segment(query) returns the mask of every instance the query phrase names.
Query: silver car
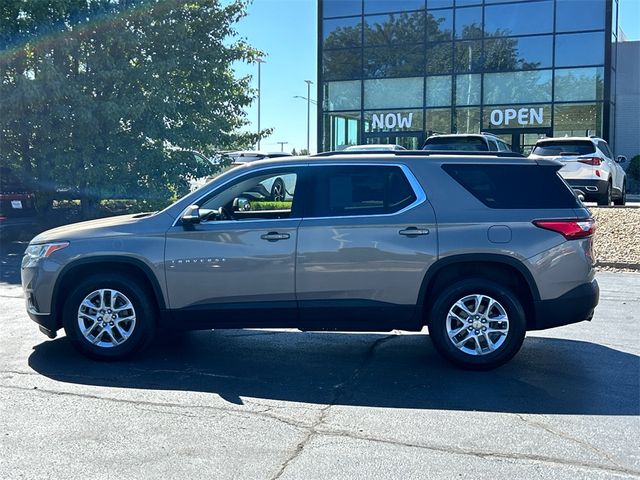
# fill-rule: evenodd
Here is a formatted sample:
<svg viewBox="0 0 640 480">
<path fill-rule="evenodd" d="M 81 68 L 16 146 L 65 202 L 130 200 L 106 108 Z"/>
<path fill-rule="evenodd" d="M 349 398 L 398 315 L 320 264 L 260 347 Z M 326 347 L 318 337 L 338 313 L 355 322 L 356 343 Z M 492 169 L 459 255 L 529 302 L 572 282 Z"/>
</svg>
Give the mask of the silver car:
<svg viewBox="0 0 640 480">
<path fill-rule="evenodd" d="M 351 331 L 421 330 L 426 325 L 435 348 L 454 364 L 473 369 L 489 369 L 507 362 L 521 348 L 527 330 L 543 329 L 590 319 L 599 300 L 593 265 L 593 219 L 558 175 L 560 162 L 490 155 L 434 154 L 402 151 L 378 154 L 336 154 L 252 162 L 229 171 L 160 212 L 110 218 L 71 225 L 44 232 L 32 240 L 22 261 L 22 281 L 29 315 L 51 339 L 63 327 L 71 343 L 84 354 L 101 359 L 122 358 L 140 350 L 151 341 L 157 328 L 191 329 L 267 327 Z M 277 202 L 250 195 L 262 184 L 284 176 L 292 179 L 293 187 L 284 200 Z M 543 184 L 546 195 L 537 195 Z"/>
</svg>

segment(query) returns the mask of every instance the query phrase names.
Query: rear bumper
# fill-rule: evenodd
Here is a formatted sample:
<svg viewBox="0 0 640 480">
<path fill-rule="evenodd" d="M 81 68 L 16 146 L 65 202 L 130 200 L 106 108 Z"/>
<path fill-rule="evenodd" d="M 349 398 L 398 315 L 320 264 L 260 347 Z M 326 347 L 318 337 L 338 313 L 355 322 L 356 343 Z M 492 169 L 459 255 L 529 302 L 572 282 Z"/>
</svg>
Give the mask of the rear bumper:
<svg viewBox="0 0 640 480">
<path fill-rule="evenodd" d="M 608 181 L 600 179 L 567 179 L 566 181 L 572 189 L 578 193 L 583 195 L 585 199 L 592 199 L 605 193 L 608 187 Z"/>
<path fill-rule="evenodd" d="M 535 326 L 530 330 L 541 330 L 579 322 L 591 319 L 599 300 L 599 286 L 595 279 L 588 283 L 583 284 L 569 291 L 563 295 L 555 299 L 545 300 L 534 302 L 535 316 Z"/>
</svg>

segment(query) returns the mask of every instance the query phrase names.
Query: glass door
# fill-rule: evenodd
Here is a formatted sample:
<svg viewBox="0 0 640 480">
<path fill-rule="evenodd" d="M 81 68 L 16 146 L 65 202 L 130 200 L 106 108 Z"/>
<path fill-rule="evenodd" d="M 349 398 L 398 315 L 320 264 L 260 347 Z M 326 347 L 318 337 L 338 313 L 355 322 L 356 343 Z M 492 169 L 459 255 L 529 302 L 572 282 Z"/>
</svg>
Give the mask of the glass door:
<svg viewBox="0 0 640 480">
<path fill-rule="evenodd" d="M 552 130 L 549 128 L 527 128 L 523 129 L 491 129 L 486 131 L 499 137 L 511 146 L 512 151 L 519 153 L 521 153 L 526 156 L 530 154 L 533 147 L 539 139 L 552 136 Z"/>
</svg>

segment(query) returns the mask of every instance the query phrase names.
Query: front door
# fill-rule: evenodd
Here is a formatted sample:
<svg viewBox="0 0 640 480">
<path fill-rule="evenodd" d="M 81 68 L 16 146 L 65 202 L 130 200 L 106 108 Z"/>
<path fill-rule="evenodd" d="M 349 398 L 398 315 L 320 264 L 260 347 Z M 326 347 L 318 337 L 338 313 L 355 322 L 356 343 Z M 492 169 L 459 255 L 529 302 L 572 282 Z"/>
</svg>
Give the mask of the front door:
<svg viewBox="0 0 640 480">
<path fill-rule="evenodd" d="M 386 132 L 386 133 L 364 134 L 364 144 L 392 144 L 399 145 L 409 150 L 418 150 L 422 148 L 424 137 L 422 133 L 418 132 Z"/>
<path fill-rule="evenodd" d="M 294 326 L 297 318 L 297 308 L 295 296 L 295 257 L 298 227 L 302 218 L 296 200 L 296 185 L 300 183 L 300 169 L 291 167 L 285 168 L 255 170 L 212 192 L 198 202 L 200 222 L 183 225 L 179 222 L 168 231 L 166 237 L 165 269 L 168 294 L 172 314 L 179 320 L 192 327 L 212 325 L 231 327 L 240 323 L 243 327 L 268 325 L 275 327 Z"/>
<path fill-rule="evenodd" d="M 539 138 L 552 137 L 552 130 L 549 128 L 522 128 L 518 129 L 490 129 L 486 132 L 494 134 L 499 137 L 511 146 L 512 151 L 526 155 L 530 154 L 533 147 Z"/>
</svg>

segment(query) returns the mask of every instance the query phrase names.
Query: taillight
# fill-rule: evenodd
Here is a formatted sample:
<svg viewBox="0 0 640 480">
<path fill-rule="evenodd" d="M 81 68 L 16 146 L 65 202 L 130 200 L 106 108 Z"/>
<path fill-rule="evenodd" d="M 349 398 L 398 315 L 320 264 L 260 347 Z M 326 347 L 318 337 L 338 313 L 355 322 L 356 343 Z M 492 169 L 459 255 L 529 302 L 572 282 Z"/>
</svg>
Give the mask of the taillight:
<svg viewBox="0 0 640 480">
<path fill-rule="evenodd" d="M 599 157 L 591 157 L 587 158 L 580 158 L 577 160 L 581 163 L 583 163 L 588 165 L 597 166 L 601 165 L 602 161 Z"/>
<path fill-rule="evenodd" d="M 587 219 L 579 220 L 536 220 L 532 223 L 540 228 L 556 232 L 561 234 L 568 240 L 578 239 L 588 237 L 594 234 L 595 230 L 595 221 L 592 217 Z"/>
</svg>

